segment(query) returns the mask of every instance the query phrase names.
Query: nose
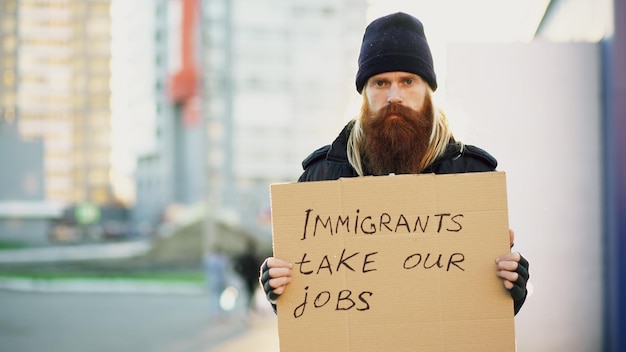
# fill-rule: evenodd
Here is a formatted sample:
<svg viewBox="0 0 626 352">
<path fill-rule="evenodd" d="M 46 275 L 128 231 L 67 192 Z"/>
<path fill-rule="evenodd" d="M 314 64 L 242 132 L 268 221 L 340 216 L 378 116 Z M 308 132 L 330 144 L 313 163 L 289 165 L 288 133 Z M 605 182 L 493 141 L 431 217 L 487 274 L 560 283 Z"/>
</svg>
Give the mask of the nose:
<svg viewBox="0 0 626 352">
<path fill-rule="evenodd" d="M 393 85 L 389 88 L 388 93 L 387 102 L 391 104 L 392 103 L 398 104 L 402 103 L 402 98 L 399 88 L 394 85 Z"/>
</svg>

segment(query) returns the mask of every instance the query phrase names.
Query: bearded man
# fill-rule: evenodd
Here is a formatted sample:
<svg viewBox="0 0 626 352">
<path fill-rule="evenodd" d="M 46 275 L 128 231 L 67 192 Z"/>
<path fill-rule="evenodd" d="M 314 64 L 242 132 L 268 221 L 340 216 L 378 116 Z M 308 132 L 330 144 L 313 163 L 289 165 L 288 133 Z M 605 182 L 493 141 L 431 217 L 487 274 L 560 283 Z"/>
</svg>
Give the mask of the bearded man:
<svg viewBox="0 0 626 352">
<path fill-rule="evenodd" d="M 495 171 L 497 164 L 496 159 L 482 149 L 456 141 L 448 125 L 444 112 L 433 104 L 432 94 L 438 88 L 432 57 L 421 22 L 416 18 L 404 13 L 396 13 L 376 19 L 366 27 L 358 62 L 360 66 L 356 76 L 356 89 L 364 97 L 360 115 L 347 124 L 332 144 L 318 149 L 303 161 L 304 171 L 298 182 L 329 180 L 348 177 L 375 175 L 430 173 L 440 174 Z M 515 315 L 519 311 L 527 296 L 526 284 L 529 278 L 528 261 L 518 253 L 507 253 L 495 259 L 497 263 L 496 275 L 500 277 L 513 298 Z M 261 265 L 260 280 L 268 299 L 273 305 L 290 281 L 292 264 L 278 258 L 270 257 Z M 510 242 L 513 247 L 514 233 L 509 230 Z"/>
</svg>

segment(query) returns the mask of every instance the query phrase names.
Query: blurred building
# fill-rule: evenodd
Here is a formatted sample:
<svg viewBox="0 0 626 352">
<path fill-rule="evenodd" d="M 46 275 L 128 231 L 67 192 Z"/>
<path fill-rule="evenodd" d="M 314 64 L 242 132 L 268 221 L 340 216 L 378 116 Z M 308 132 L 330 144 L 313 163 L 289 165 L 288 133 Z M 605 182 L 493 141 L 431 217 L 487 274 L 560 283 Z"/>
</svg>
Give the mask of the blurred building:
<svg viewBox="0 0 626 352">
<path fill-rule="evenodd" d="M 4 0 L 2 13 L 13 18 L 3 18 L 3 29 L 12 32 L 4 37 L 3 55 L 15 60 L 14 65 L 3 72 L 5 76 L 12 76 L 14 91 L 3 94 L 3 105 L 7 114 L 13 111 L 18 122 L 20 134 L 24 139 L 42 139 L 44 143 L 45 198 L 49 200 L 64 202 L 69 204 L 87 201 L 103 204 L 116 203 L 109 179 L 110 167 L 110 111 L 109 107 L 110 91 L 109 87 L 110 35 L 109 0 L 84 2 L 64 0 L 50 1 L 27 0 L 23 1 Z"/>
<path fill-rule="evenodd" d="M 362 32 L 366 22 L 367 2 L 362 0 L 296 1 L 221 0 L 204 2 L 202 34 L 203 99 L 202 104 L 208 135 L 207 147 L 209 201 L 217 213 L 246 228 L 269 243 L 269 231 L 263 232 L 269 210 L 269 184 L 273 182 L 295 181 L 301 172 L 301 161 L 312 151 L 333 140 L 345 122 L 348 103 L 355 92 L 354 77 Z"/>
<path fill-rule="evenodd" d="M 5 242 L 20 244 L 44 244 L 48 242 L 49 223 L 60 218 L 62 214 L 63 208 L 61 204 L 44 200 L 43 155 L 43 144 L 41 140 L 23 140 L 19 135 L 16 121 L 10 122 L 5 119 L 0 119 L 0 164 L 4 170 L 2 180 L 0 184 L 0 239 Z"/>
<path fill-rule="evenodd" d="M 109 0 L 88 1 L 68 0 L 3 0 L 0 6 L 1 34 L 2 45 L 0 49 L 2 80 L 0 88 L 0 118 L 9 123 L 16 123 L 19 138 L 26 141 L 41 141 L 43 146 L 43 160 L 26 157 L 15 160 L 20 166 L 31 167 L 30 163 L 39 163 L 43 171 L 43 201 L 71 207 L 85 203 L 92 203 L 104 208 L 120 208 L 120 199 L 115 194 L 110 177 L 111 173 L 110 74 L 109 64 L 111 58 Z M 4 170 L 10 173 L 17 172 L 17 167 Z"/>
<path fill-rule="evenodd" d="M 207 138 L 199 108 L 200 69 L 198 57 L 199 44 L 200 2 L 177 0 L 133 1 L 113 0 L 111 7 L 112 29 L 112 106 L 114 180 L 132 207 L 132 221 L 152 228 L 170 217 L 181 204 L 186 206 L 204 203 L 206 196 L 206 160 L 204 151 Z"/>
<path fill-rule="evenodd" d="M 171 132 L 176 123 L 173 114 L 173 104 L 169 103 L 165 94 L 167 73 L 167 0 L 161 0 L 144 2 L 136 1 L 112 0 L 111 5 L 112 33 L 112 47 L 111 76 L 112 94 L 111 100 L 113 135 L 114 143 L 112 153 L 114 163 L 114 176 L 119 185 L 124 187 L 128 201 L 132 206 L 132 221 L 155 224 L 167 205 L 174 202 L 173 151 Z"/>
<path fill-rule="evenodd" d="M 301 172 L 300 163 L 309 153 L 332 140 L 346 121 L 346 111 L 352 94 L 356 94 L 354 86 L 358 49 L 366 17 L 367 2 L 362 0 L 322 1 L 277 1 L 239 0 L 235 1 L 163 0 L 139 5 L 132 2 L 114 1 L 112 9 L 114 28 L 113 83 L 117 80 L 116 61 L 123 59 L 128 67 L 126 73 L 137 78 L 129 81 L 122 73 L 126 93 L 113 89 L 113 117 L 125 110 L 126 117 L 134 119 L 133 138 L 141 144 L 133 174 L 136 181 L 134 216 L 136 221 L 152 223 L 161 218 L 170 204 L 191 204 L 208 202 L 212 215 L 226 222 L 244 227 L 268 241 L 269 184 L 273 182 L 295 181 Z M 120 50 L 116 42 L 116 35 L 131 43 Z M 117 18 L 123 31 L 116 34 Z"/>
</svg>

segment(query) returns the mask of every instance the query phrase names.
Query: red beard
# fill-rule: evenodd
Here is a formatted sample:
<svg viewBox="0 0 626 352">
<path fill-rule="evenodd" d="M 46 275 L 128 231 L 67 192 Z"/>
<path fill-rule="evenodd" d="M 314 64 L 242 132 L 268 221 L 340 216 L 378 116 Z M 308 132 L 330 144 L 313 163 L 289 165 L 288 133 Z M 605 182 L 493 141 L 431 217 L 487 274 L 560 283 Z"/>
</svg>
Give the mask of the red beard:
<svg viewBox="0 0 626 352">
<path fill-rule="evenodd" d="M 384 107 L 373 117 L 368 108 L 362 119 L 362 126 L 364 134 L 364 140 L 361 153 L 363 167 L 365 175 L 413 174 L 421 172 L 420 163 L 427 150 L 433 125 L 433 108 L 431 99 L 426 96 L 423 107 L 419 112 L 398 104 L 390 104 Z"/>
</svg>

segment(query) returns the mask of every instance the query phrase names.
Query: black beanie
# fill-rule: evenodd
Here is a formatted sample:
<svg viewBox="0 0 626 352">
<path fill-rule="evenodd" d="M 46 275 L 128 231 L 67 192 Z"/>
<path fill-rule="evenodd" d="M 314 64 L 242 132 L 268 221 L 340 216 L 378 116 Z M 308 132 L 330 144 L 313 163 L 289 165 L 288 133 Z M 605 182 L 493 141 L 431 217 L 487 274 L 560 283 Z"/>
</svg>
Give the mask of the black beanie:
<svg viewBox="0 0 626 352">
<path fill-rule="evenodd" d="M 356 77 L 356 90 L 361 93 L 365 84 L 370 77 L 380 73 L 396 71 L 410 72 L 419 75 L 434 91 L 437 87 L 436 77 L 433 67 L 433 62 L 431 52 L 425 36 L 422 23 L 416 18 L 403 12 L 399 12 L 376 19 L 368 25 L 365 31 L 358 61 L 359 67 Z"/>
</svg>

